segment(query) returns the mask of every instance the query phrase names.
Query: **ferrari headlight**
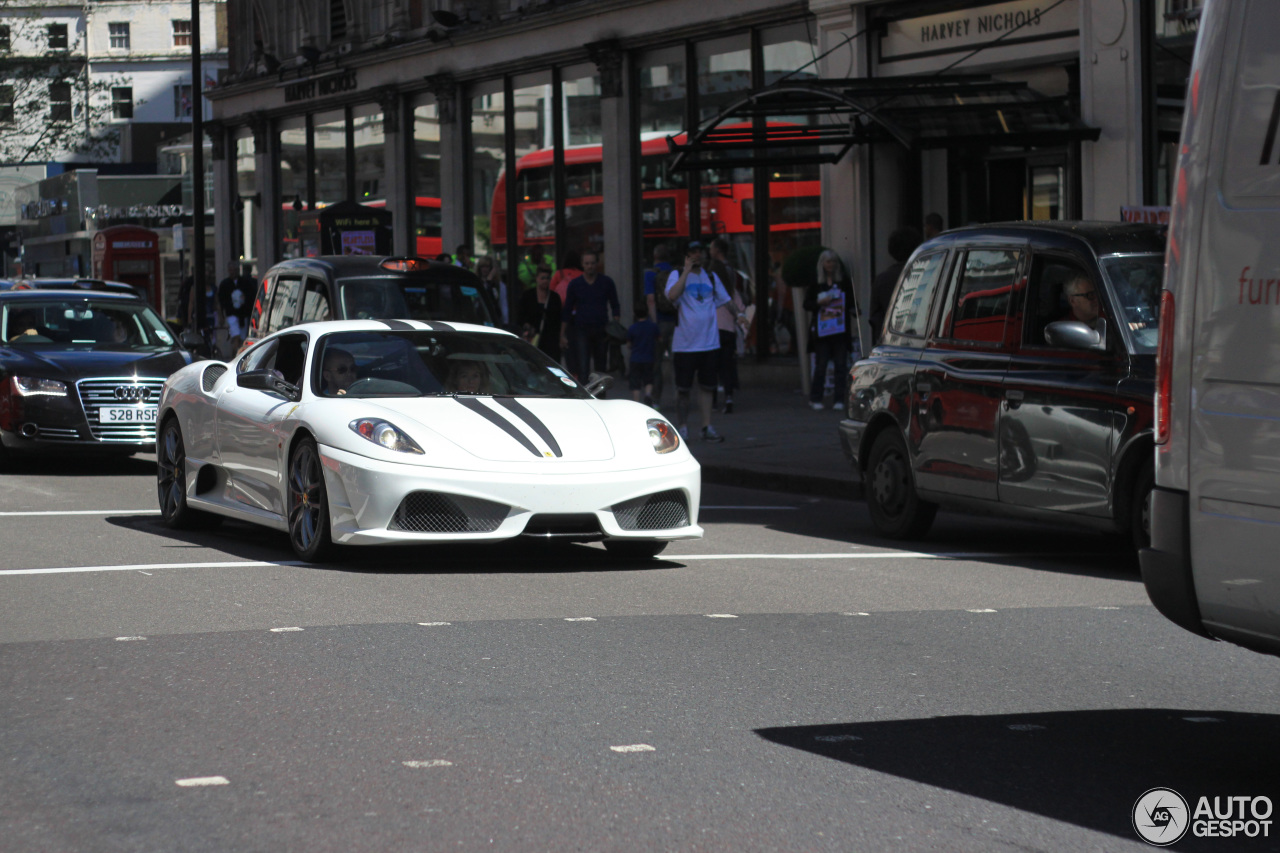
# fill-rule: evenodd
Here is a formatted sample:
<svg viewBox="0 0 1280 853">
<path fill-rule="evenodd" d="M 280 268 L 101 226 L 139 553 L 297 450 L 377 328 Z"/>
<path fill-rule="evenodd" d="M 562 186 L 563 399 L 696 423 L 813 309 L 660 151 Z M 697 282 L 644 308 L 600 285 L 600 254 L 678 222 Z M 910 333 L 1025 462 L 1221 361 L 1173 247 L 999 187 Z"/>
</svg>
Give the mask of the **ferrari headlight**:
<svg viewBox="0 0 1280 853">
<path fill-rule="evenodd" d="M 30 377 L 14 376 L 14 384 L 17 391 L 21 396 L 35 396 L 39 395 L 56 396 L 67 396 L 67 384 L 56 380 Z"/>
<path fill-rule="evenodd" d="M 669 453 L 679 447 L 680 441 L 678 433 L 672 425 L 663 419 L 648 419 L 647 425 L 650 438 L 655 452 L 659 454 Z"/>
<path fill-rule="evenodd" d="M 416 442 L 406 434 L 389 422 L 379 419 L 366 418 L 353 421 L 348 425 L 352 430 L 362 437 L 386 449 L 395 451 L 422 455 L 424 452 Z"/>
</svg>

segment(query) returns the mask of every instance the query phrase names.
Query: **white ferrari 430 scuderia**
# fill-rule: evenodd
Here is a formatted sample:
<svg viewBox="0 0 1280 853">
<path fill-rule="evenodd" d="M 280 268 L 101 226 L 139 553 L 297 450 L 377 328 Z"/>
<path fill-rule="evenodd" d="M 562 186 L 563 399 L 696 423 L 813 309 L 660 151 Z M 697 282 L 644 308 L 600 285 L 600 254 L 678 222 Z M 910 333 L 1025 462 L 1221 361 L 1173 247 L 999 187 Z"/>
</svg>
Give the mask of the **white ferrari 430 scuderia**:
<svg viewBox="0 0 1280 853">
<path fill-rule="evenodd" d="M 176 528 L 231 517 L 287 531 L 296 554 L 308 561 L 320 559 L 331 546 L 501 540 L 519 536 L 566 541 L 597 541 L 623 557 L 650 557 L 660 552 L 669 540 L 699 538 L 700 469 L 672 425 L 652 409 L 626 399 L 596 399 L 557 364 L 521 338 L 492 328 L 440 322 L 363 320 L 304 324 L 263 339 L 229 363 L 200 361 L 170 376 L 159 403 L 157 442 L 159 504 L 166 524 Z"/>
</svg>

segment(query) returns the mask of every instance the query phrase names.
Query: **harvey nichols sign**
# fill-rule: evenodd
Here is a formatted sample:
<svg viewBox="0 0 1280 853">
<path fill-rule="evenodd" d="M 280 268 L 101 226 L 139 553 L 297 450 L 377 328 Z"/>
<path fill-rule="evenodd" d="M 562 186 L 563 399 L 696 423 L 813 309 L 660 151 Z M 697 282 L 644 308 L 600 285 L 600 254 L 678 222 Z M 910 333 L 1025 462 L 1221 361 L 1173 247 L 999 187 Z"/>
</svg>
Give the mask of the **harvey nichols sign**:
<svg viewBox="0 0 1280 853">
<path fill-rule="evenodd" d="M 884 63 L 971 50 L 999 39 L 998 47 L 1077 36 L 1079 24 L 1079 8 L 1076 0 L 1069 0 L 1055 5 L 1051 0 L 1017 0 L 950 12 L 890 22 L 880 42 L 880 61 Z"/>
<path fill-rule="evenodd" d="M 292 102 L 339 94 L 357 90 L 357 78 L 355 70 L 350 70 L 316 79 L 299 81 L 286 86 L 284 92 L 284 102 Z"/>
</svg>

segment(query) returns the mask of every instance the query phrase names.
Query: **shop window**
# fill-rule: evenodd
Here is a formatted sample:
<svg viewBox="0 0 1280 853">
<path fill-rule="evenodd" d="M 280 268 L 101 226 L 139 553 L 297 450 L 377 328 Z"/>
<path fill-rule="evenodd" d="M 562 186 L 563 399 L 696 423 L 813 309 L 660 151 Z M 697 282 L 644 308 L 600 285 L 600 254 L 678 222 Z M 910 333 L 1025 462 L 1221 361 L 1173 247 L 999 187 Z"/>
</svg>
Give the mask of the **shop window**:
<svg viewBox="0 0 1280 853">
<path fill-rule="evenodd" d="M 280 155 L 279 168 L 280 206 L 282 218 L 282 235 L 281 258 L 295 258 L 304 256 L 300 238 L 300 222 L 311 205 L 308 190 L 307 135 L 305 118 L 293 118 L 282 121 L 279 133 L 279 145 Z"/>
<path fill-rule="evenodd" d="M 66 23 L 56 23 L 47 25 L 47 32 L 48 46 L 50 50 L 67 50 L 69 46 L 68 27 Z"/>
<path fill-rule="evenodd" d="M 191 20 L 173 19 L 171 20 L 173 47 L 187 47 L 191 46 L 192 33 Z"/>
<path fill-rule="evenodd" d="M 132 87 L 111 87 L 112 117 L 115 119 L 133 119 L 134 105 Z"/>
<path fill-rule="evenodd" d="M 130 24 L 127 22 L 111 22 L 108 24 L 109 36 L 109 47 L 112 49 L 123 50 L 130 50 Z"/>
<path fill-rule="evenodd" d="M 506 210 L 504 170 L 505 162 L 505 129 L 506 125 L 505 100 L 501 82 L 496 80 L 477 85 L 470 100 L 471 181 L 468 189 L 472 214 L 469 244 L 478 255 L 488 253 L 493 242 L 506 243 Z M 455 247 L 446 245 L 444 252 L 452 253 Z"/>
<path fill-rule="evenodd" d="M 67 82 L 52 82 L 49 87 L 50 112 L 49 119 L 54 122 L 65 121 L 70 121 L 73 115 L 72 104 L 72 85 Z"/>
<path fill-rule="evenodd" d="M 339 42 L 347 37 L 347 24 L 346 9 L 344 0 L 329 0 L 329 36 L 331 42 Z"/>
<path fill-rule="evenodd" d="M 390 208 L 390 199 L 385 196 L 385 190 L 381 189 L 381 180 L 385 172 L 385 148 L 384 117 L 380 109 L 370 106 L 361 106 L 353 110 L 353 150 L 354 154 L 356 199 L 359 203 Z"/>
<path fill-rule="evenodd" d="M 416 254 L 423 257 L 435 257 L 443 251 L 440 175 L 440 125 L 436 103 L 416 105 L 413 112 L 413 160 L 411 168 L 415 206 L 413 223 Z"/>
<path fill-rule="evenodd" d="M 320 209 L 347 199 L 347 121 L 344 111 L 317 114 L 314 121 L 313 138 L 316 181 L 316 208 Z"/>
<path fill-rule="evenodd" d="M 565 69 L 562 74 L 561 120 L 565 126 L 564 140 L 576 153 L 571 157 L 566 153 L 565 174 L 564 224 L 565 232 L 557 236 L 562 252 L 608 249 L 603 244 L 603 209 L 608 200 L 603 197 L 603 158 L 600 104 L 600 79 L 594 66 L 585 65 Z M 617 259 L 614 264 L 625 265 L 630 259 Z"/>
</svg>

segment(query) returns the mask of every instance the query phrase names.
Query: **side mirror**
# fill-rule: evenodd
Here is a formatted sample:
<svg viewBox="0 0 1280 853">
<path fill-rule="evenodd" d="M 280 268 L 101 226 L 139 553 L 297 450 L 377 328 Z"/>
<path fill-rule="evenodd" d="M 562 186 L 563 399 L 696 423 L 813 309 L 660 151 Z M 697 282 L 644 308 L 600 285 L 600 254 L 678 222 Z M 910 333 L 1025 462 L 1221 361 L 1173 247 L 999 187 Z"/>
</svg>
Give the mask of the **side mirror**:
<svg viewBox="0 0 1280 853">
<path fill-rule="evenodd" d="M 278 394 L 291 401 L 298 401 L 302 394 L 299 388 L 284 380 L 277 371 L 268 369 L 243 372 L 237 375 L 236 382 L 239 387 Z"/>
<path fill-rule="evenodd" d="M 1080 350 L 1088 350 L 1093 349 L 1102 350 L 1106 348 L 1106 330 L 1105 321 L 1099 320 L 1099 330 L 1095 330 L 1085 323 L 1074 320 L 1062 320 L 1049 323 L 1045 329 L 1045 340 L 1050 346 Z"/>
<path fill-rule="evenodd" d="M 611 388 L 614 383 L 614 379 L 610 374 L 596 373 L 591 373 L 588 379 L 588 383 L 585 387 L 586 392 L 594 397 L 600 397 Z"/>
</svg>

